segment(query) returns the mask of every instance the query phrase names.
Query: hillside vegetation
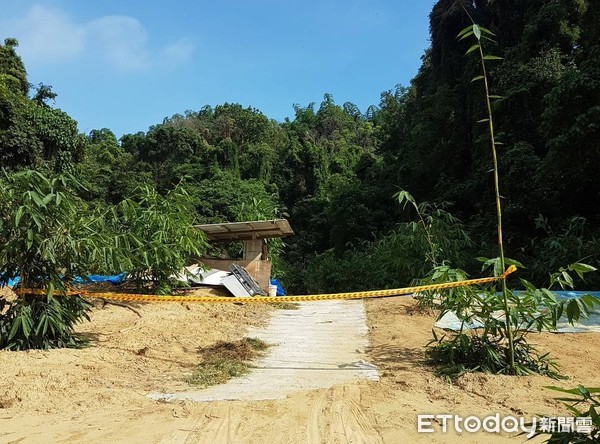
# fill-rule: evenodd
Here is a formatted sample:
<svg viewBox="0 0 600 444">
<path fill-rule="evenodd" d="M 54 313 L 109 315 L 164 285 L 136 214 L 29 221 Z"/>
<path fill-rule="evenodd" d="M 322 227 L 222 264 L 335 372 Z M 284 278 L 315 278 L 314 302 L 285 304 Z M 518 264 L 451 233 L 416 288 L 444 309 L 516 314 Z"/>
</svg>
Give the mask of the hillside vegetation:
<svg viewBox="0 0 600 444">
<path fill-rule="evenodd" d="M 165 195 L 182 182 L 192 201 L 196 220 L 209 222 L 288 217 L 297 235 L 276 246 L 276 272 L 291 292 L 341 291 L 400 286 L 424 276 L 429 269 L 426 262 L 427 241 L 410 230 L 417 214 L 400 206 L 393 196 L 400 189 L 409 191 L 419 202 L 429 202 L 431 214 L 444 238 L 439 259 L 478 275 L 481 265 L 471 258 L 495 256 L 496 247 L 491 160 L 485 126 L 475 123 L 485 115 L 482 87 L 470 81 L 480 72 L 475 59 L 464 57 L 469 45 L 455 37 L 470 21 L 463 8 L 498 37 L 494 52 L 504 58 L 493 65 L 490 73 L 491 89 L 504 97 L 494 102 L 502 194 L 504 198 L 504 230 L 506 255 L 527 265 L 519 274 L 535 283 L 546 281 L 549 272 L 581 259 L 598 267 L 600 246 L 600 3 L 587 0 L 476 1 L 438 0 L 430 15 L 431 47 L 424 53 L 422 66 L 410 85 L 400 85 L 382 93 L 378 104 L 362 111 L 350 102 L 339 104 L 327 93 L 321 103 L 294 105 L 294 118 L 278 123 L 254 108 L 228 103 L 172 116 L 142 132 L 124 135 L 120 140 L 107 128 L 80 135 L 75 120 L 51 104 L 56 95 L 48 85 L 30 86 L 15 40 L 8 37 L 0 47 L 0 165 L 10 172 L 26 169 L 71 174 L 84 186 L 78 193 L 85 202 L 98 206 L 118 204 L 144 185 Z M 583 284 L 590 288 L 600 288 L 598 273 Z"/>
</svg>

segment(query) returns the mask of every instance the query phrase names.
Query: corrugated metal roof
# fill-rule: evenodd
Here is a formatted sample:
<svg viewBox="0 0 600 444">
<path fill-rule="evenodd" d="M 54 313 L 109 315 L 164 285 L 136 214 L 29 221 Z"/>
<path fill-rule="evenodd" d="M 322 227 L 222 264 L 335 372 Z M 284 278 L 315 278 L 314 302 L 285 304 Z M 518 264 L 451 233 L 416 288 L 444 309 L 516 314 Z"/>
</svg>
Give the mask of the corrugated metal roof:
<svg viewBox="0 0 600 444">
<path fill-rule="evenodd" d="M 287 220 L 283 219 L 278 219 L 274 220 L 241 222 L 210 224 L 197 225 L 196 228 L 200 229 L 206 233 L 209 240 L 218 241 L 255 240 L 284 237 L 294 234 Z"/>
</svg>

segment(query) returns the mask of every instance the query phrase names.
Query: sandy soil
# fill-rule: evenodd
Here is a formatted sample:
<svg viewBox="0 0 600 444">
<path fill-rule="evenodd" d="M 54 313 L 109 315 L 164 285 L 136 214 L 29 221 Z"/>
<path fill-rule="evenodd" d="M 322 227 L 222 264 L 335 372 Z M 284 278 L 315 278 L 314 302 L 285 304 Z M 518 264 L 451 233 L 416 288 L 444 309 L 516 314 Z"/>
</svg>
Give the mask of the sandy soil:
<svg viewBox="0 0 600 444">
<path fill-rule="evenodd" d="M 196 349 L 222 339 L 231 340 L 241 338 L 248 327 L 264 324 L 272 308 L 267 306 L 152 304 L 139 307 L 141 318 L 130 310 L 109 305 L 92 313 L 92 321 L 79 327 L 93 342 L 88 349 L 18 352 L 0 352 L 0 442 L 29 442 L 260 443 L 271 442 L 294 443 L 332 443 L 465 442 L 522 442 L 523 438 L 483 435 L 417 434 L 416 415 L 420 413 L 451 413 L 482 416 L 491 413 L 521 415 L 544 414 L 555 415 L 564 412 L 543 386 L 554 384 L 569 387 L 579 383 L 600 387 L 600 336 L 594 333 L 573 335 L 534 335 L 533 341 L 559 359 L 562 370 L 572 380 L 559 382 L 543 377 L 516 378 L 485 375 L 468 375 L 451 385 L 434 376 L 431 369 L 422 364 L 424 344 L 428 342 L 434 318 L 426 315 L 411 315 L 406 312 L 413 304 L 409 297 L 366 301 L 371 343 L 370 360 L 380 367 L 381 381 L 338 385 L 332 388 L 300 392 L 285 399 L 268 401 L 229 401 L 160 403 L 147 398 L 149 392 L 170 392 L 189 388 L 183 379 L 198 361 Z"/>
</svg>

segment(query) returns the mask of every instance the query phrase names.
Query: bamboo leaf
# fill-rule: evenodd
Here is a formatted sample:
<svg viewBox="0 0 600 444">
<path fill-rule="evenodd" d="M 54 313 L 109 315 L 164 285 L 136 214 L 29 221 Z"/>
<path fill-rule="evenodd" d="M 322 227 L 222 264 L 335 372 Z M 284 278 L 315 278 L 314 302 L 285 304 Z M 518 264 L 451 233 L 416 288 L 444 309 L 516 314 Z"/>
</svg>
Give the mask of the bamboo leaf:
<svg viewBox="0 0 600 444">
<path fill-rule="evenodd" d="M 28 338 L 31 330 L 30 318 L 26 315 L 22 315 L 22 321 L 21 319 L 22 329 L 25 337 Z"/>
<path fill-rule="evenodd" d="M 478 40 L 482 39 L 481 38 L 481 29 L 478 24 L 473 24 L 472 29 L 473 27 L 473 33 L 477 39 Z"/>
<path fill-rule="evenodd" d="M 458 39 L 460 41 L 474 34 L 473 31 L 469 31 Z"/>
<path fill-rule="evenodd" d="M 570 300 L 567 304 L 567 310 L 566 310 L 568 322 L 572 324 L 574 321 L 578 321 L 580 317 L 581 312 L 576 300 Z"/>
<path fill-rule="evenodd" d="M 485 78 L 484 77 L 483 75 L 479 75 L 477 76 L 472 79 L 471 78 L 471 82 L 477 81 Z"/>
<path fill-rule="evenodd" d="M 482 26 L 479 26 L 479 29 L 483 32 L 489 35 L 496 36 L 496 34 L 495 34 L 489 30 L 489 29 Z"/>
<path fill-rule="evenodd" d="M 578 417 L 582 416 L 582 412 L 581 412 L 574 407 L 563 402 L 563 403 L 568 410 L 576 417 Z M 578 401 L 580 401 L 579 399 Z"/>
<path fill-rule="evenodd" d="M 42 223 L 38 215 L 34 213 L 33 212 L 32 217 L 35 223 L 39 230 L 42 230 Z"/>
<path fill-rule="evenodd" d="M 488 122 L 489 120 L 489 118 L 483 118 L 485 119 L 481 119 L 477 121 L 477 123 L 481 123 Z"/>
<path fill-rule="evenodd" d="M 21 325 L 21 318 L 20 316 L 15 318 L 9 333 L 8 338 L 9 341 L 16 335 Z"/>
<path fill-rule="evenodd" d="M 469 25 L 463 29 L 458 33 L 457 37 L 460 37 L 469 31 L 472 30 L 473 25 Z"/>
<path fill-rule="evenodd" d="M 32 191 L 31 194 L 31 196 L 35 202 L 39 207 L 45 207 L 45 204 L 40 196 L 36 191 Z"/>
<path fill-rule="evenodd" d="M 577 262 L 570 265 L 569 264 L 569 269 L 577 272 L 579 271 L 583 273 L 592 272 L 598 270 L 596 268 L 590 265 L 582 263 Z"/>
<path fill-rule="evenodd" d="M 17 211 L 15 217 L 15 226 L 18 227 L 23 215 L 24 211 L 24 207 L 22 206 L 20 206 Z"/>
<path fill-rule="evenodd" d="M 574 286 L 574 282 L 572 278 L 568 272 L 566 271 L 562 271 L 562 275 L 565 281 L 569 287 L 573 288 Z"/>
<path fill-rule="evenodd" d="M 469 48 L 465 54 L 466 55 L 467 55 L 476 50 L 480 48 L 480 46 L 479 44 L 475 44 Z"/>
<path fill-rule="evenodd" d="M 44 197 L 42 201 L 43 201 L 44 205 L 46 205 L 51 201 L 54 196 L 54 194 L 50 193 Z"/>
<path fill-rule="evenodd" d="M 502 59 L 504 58 L 493 55 L 484 55 L 483 59 L 486 60 L 504 60 Z"/>
<path fill-rule="evenodd" d="M 34 238 L 33 231 L 30 229 L 28 229 L 27 232 L 27 242 L 26 244 L 28 249 L 32 247 L 33 243 L 33 236 Z"/>
</svg>

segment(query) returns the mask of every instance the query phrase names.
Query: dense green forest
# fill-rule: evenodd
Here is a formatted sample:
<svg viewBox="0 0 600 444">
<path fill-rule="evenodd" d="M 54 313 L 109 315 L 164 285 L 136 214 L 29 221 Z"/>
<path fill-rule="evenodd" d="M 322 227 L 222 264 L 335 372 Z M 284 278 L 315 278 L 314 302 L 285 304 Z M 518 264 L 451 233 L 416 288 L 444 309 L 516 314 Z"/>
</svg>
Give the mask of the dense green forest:
<svg viewBox="0 0 600 444">
<path fill-rule="evenodd" d="M 381 288 L 405 285 L 428 272 L 423 235 L 414 230 L 415 211 L 401 205 L 392 196 L 401 189 L 409 191 L 418 202 L 429 202 L 428 213 L 434 222 L 442 259 L 478 275 L 481 265 L 473 258 L 496 256 L 496 225 L 490 154 L 484 126 L 476 122 L 485 116 L 482 86 L 470 80 L 480 73 L 476 58 L 464 57 L 469 45 L 455 37 L 470 21 L 466 13 L 495 33 L 497 42 L 488 44 L 503 59 L 491 65 L 491 90 L 502 97 L 493 102 L 498 137 L 501 189 L 504 200 L 506 254 L 528 267 L 518 274 L 539 283 L 559 267 L 581 259 L 600 267 L 600 2 L 585 0 L 532 0 L 528 1 L 438 0 L 430 15 L 431 44 L 422 58 L 422 66 L 410 85 L 383 92 L 377 105 L 362 111 L 350 102 L 338 105 L 328 93 L 320 104 L 294 105 L 295 117 L 279 123 L 255 109 L 229 103 L 174 115 L 144 131 L 117 139 L 110 129 L 92 130 L 88 135 L 79 134 L 75 120 L 51 104 L 56 95 L 47 85 L 30 86 L 15 39 L 7 38 L 0 47 L 0 166 L 9 171 L 25 169 L 73 173 L 85 186 L 81 197 L 100 206 L 129 198 L 140 185 L 149 185 L 164 195 L 181 182 L 193 198 L 199 222 L 263 219 L 278 216 L 288 217 L 296 235 L 284 240 L 275 268 L 291 292 L 311 292 Z M 600 277 L 591 277 L 583 286 L 600 289 Z"/>
</svg>

